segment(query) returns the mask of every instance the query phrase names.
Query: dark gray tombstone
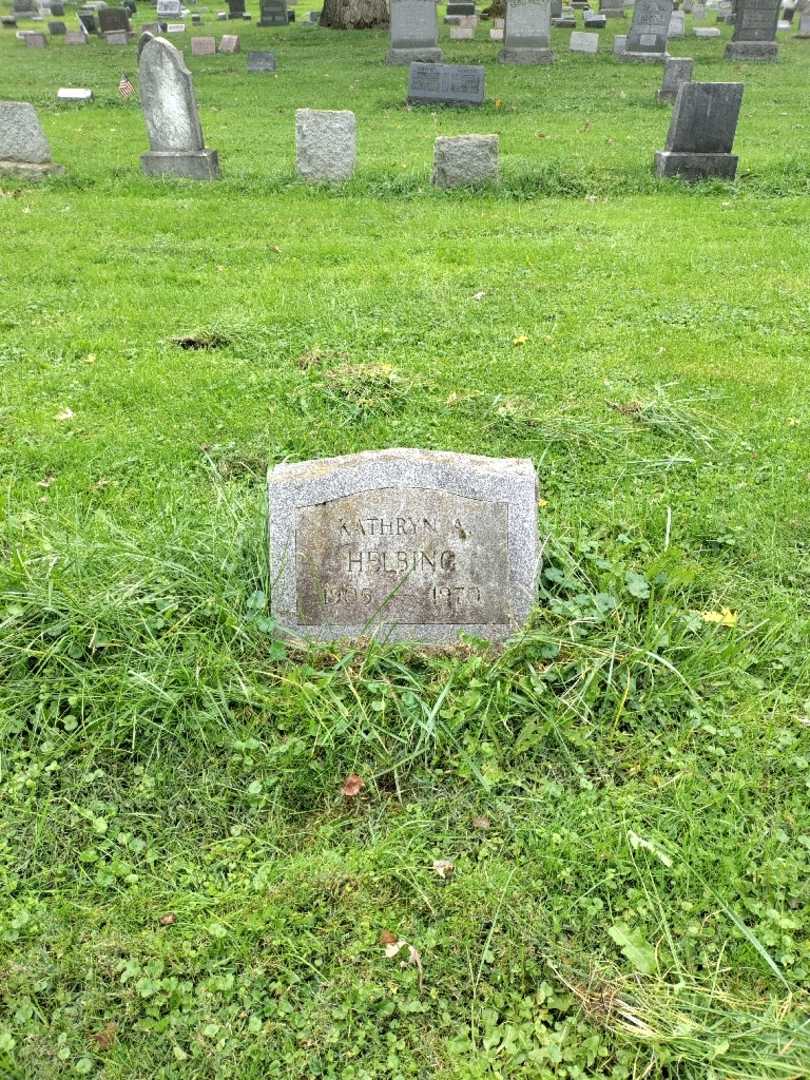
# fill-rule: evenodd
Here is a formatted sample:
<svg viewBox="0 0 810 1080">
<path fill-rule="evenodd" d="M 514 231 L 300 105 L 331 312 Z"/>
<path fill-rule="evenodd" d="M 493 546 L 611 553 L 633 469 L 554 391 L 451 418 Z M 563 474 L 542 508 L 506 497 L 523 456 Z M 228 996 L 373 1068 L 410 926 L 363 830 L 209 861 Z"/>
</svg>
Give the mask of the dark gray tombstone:
<svg viewBox="0 0 810 1080">
<path fill-rule="evenodd" d="M 181 177 L 202 180 L 218 179 L 219 169 L 217 152 L 205 147 L 194 94 L 191 75 L 180 52 L 166 39 L 143 34 L 139 46 L 139 91 L 151 149 L 141 157 L 142 170 L 148 175 Z"/>
<path fill-rule="evenodd" d="M 628 33 L 624 52 L 617 57 L 626 62 L 649 63 L 663 63 L 667 56 L 667 38 L 673 6 L 673 0 L 637 0 L 633 14 L 632 24 Z"/>
<path fill-rule="evenodd" d="M 263 27 L 274 26 L 287 26 L 289 21 L 286 0 L 261 0 L 261 17 L 258 25 Z"/>
<path fill-rule="evenodd" d="M 247 71 L 257 73 L 272 72 L 276 72 L 276 59 L 274 53 L 267 51 L 250 51 L 247 55 Z"/>
<path fill-rule="evenodd" d="M 242 19 L 245 13 L 245 0 L 228 0 L 229 18 L 232 19 Z"/>
<path fill-rule="evenodd" d="M 691 82 L 680 85 L 667 138 L 666 149 L 656 153 L 655 172 L 658 177 L 680 177 L 689 181 L 715 177 L 732 180 L 736 174 L 738 158 L 731 153 L 735 136 L 743 91 L 743 83 L 695 83 Z"/>
<path fill-rule="evenodd" d="M 483 104 L 485 93 L 485 68 L 480 66 L 437 64 L 415 62 L 410 65 L 408 92 L 407 100 L 409 104 L 441 104 L 459 106 L 477 106 Z"/>
<path fill-rule="evenodd" d="M 51 15 L 55 17 L 62 17 L 65 15 L 65 11 L 64 4 L 60 3 L 51 3 Z"/>
<path fill-rule="evenodd" d="M 386 64 L 403 65 L 414 62 L 427 63 L 440 63 L 443 57 L 442 51 L 438 46 L 438 30 L 435 0 L 390 0 L 390 48 L 386 58 Z"/>
<path fill-rule="evenodd" d="M 48 25 L 49 29 L 49 33 L 53 36 L 64 36 L 66 33 L 66 24 L 62 21 L 49 21 Z"/>
<path fill-rule="evenodd" d="M 17 20 L 15 16 L 3 15 L 5 16 L 0 17 L 0 24 L 3 28 L 16 29 L 17 25 Z"/>
<path fill-rule="evenodd" d="M 103 34 L 115 32 L 129 32 L 130 28 L 128 9 L 120 8 L 107 7 L 99 10 L 98 15 L 99 30 Z"/>
<path fill-rule="evenodd" d="M 555 58 L 550 46 L 551 11 L 550 0 L 507 0 L 504 33 L 504 47 L 497 57 L 500 63 L 528 65 L 551 63 Z"/>
<path fill-rule="evenodd" d="M 778 50 L 776 37 L 780 0 L 736 0 L 734 32 L 725 52 L 726 59 L 734 60 L 773 61 L 777 59 Z"/>
</svg>

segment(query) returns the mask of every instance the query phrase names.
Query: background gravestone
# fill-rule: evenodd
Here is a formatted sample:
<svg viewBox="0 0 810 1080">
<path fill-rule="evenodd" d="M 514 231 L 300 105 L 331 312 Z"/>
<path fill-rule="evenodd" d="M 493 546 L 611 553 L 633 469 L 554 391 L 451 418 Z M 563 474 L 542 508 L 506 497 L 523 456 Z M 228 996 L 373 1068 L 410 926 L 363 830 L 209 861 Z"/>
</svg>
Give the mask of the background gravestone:
<svg viewBox="0 0 810 1080">
<path fill-rule="evenodd" d="M 667 138 L 666 150 L 656 153 L 655 170 L 658 177 L 679 177 L 692 181 L 710 177 L 733 179 L 736 174 L 738 159 L 732 152 L 743 91 L 742 83 L 700 83 L 690 82 L 682 85 L 679 89 Z"/>
<path fill-rule="evenodd" d="M 775 40 L 779 15 L 779 0 L 736 0 L 734 30 L 731 41 L 727 45 L 725 53 L 726 59 L 733 60 L 773 61 L 777 59 L 778 48 Z"/>
<path fill-rule="evenodd" d="M 258 25 L 263 27 L 272 26 L 284 26 L 288 25 L 289 17 L 286 0 L 262 0 L 260 9 L 261 17 Z"/>
<path fill-rule="evenodd" d="M 98 20 L 100 32 L 104 34 L 116 32 L 130 32 L 129 14 L 126 8 L 115 8 L 109 7 L 101 9 L 98 13 Z"/>
<path fill-rule="evenodd" d="M 50 148 L 34 108 L 29 102 L 0 101 L 0 175 L 9 175 L 34 180 L 41 179 L 50 174 L 64 172 L 63 168 L 52 162 Z"/>
<path fill-rule="evenodd" d="M 170 43 L 162 38 L 145 35 L 141 38 L 139 68 L 140 96 L 150 144 L 150 151 L 141 157 L 143 171 L 148 175 L 166 175 L 204 180 L 219 178 L 218 152 L 205 148 L 193 90 L 191 74 L 184 62 L 182 54 Z"/>
<path fill-rule="evenodd" d="M 276 57 L 272 52 L 266 51 L 250 51 L 247 55 L 247 71 L 255 73 L 272 72 L 276 72 Z"/>
<path fill-rule="evenodd" d="M 627 36 L 624 52 L 618 58 L 628 62 L 655 63 L 663 63 L 667 55 L 666 49 L 667 37 L 673 6 L 673 0 L 637 0 L 630 29 Z"/>
<path fill-rule="evenodd" d="M 413 104 L 482 105 L 485 95 L 485 69 L 481 66 L 413 63 L 410 67 L 407 103 Z"/>
<path fill-rule="evenodd" d="M 661 87 L 657 93 L 657 102 L 663 103 L 675 101 L 681 85 L 691 81 L 694 62 L 691 58 L 681 58 L 669 57 L 666 62 Z"/>
<path fill-rule="evenodd" d="M 268 480 L 272 615 L 286 634 L 324 641 L 372 636 L 433 644 L 454 643 L 462 632 L 499 642 L 520 629 L 534 604 L 539 563 L 536 474 L 530 460 L 492 459 L 452 453 L 395 449 L 274 467 Z"/>
<path fill-rule="evenodd" d="M 438 29 L 435 0 L 390 0 L 390 48 L 386 58 L 386 64 L 403 65 L 413 62 L 428 63 L 440 63 L 443 57 L 442 52 L 438 45 Z"/>
<path fill-rule="evenodd" d="M 550 0 L 508 0 L 507 4 L 504 33 L 504 47 L 497 57 L 500 62 L 508 64 L 540 64 L 551 63 L 555 58 L 550 46 L 551 21 Z"/>
</svg>

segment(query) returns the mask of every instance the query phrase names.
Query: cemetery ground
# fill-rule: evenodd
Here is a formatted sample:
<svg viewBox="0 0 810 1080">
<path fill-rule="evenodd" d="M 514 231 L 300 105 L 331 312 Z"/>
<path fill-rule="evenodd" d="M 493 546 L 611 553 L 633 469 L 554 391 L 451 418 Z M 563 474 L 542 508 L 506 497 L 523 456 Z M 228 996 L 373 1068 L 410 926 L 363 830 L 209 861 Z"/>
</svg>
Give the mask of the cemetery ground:
<svg viewBox="0 0 810 1080">
<path fill-rule="evenodd" d="M 496 67 L 491 42 L 442 43 L 449 60 L 487 63 L 488 103 L 480 110 L 404 108 L 406 69 L 383 67 L 386 34 L 242 26 L 242 55 L 190 58 L 206 142 L 221 153 L 220 183 L 155 182 L 137 169 L 147 141 L 139 107 L 115 94 L 122 69 L 135 78 L 135 46 L 27 49 L 9 33 L 0 34 L 0 98 L 33 101 L 64 175 L 34 188 L 4 179 L 0 201 L 0 732 L 0 1076 L 209 1077 L 808 1077 L 810 620 L 810 282 L 810 45 L 781 34 L 778 65 L 728 65 L 721 41 L 672 41 L 672 53 L 696 58 L 696 79 L 744 81 L 737 183 L 689 187 L 651 177 L 671 111 L 654 103 L 662 69 L 567 55 L 567 34 L 555 30 L 556 65 L 533 69 Z M 525 633 L 498 655 L 473 642 L 432 654 L 403 646 L 294 647 L 279 640 L 269 617 L 264 484 L 267 465 L 393 445 L 533 458 L 540 477 L 544 568 L 537 611 Z M 293 175 L 295 107 L 354 109 L 360 138 L 356 179 L 336 189 L 303 186 Z M 469 132 L 501 134 L 502 186 L 486 192 L 433 192 L 428 181 L 434 137 Z M 254 46 L 277 51 L 278 76 L 248 76 L 243 52 Z M 90 107 L 56 107 L 59 85 L 93 87 Z"/>
</svg>

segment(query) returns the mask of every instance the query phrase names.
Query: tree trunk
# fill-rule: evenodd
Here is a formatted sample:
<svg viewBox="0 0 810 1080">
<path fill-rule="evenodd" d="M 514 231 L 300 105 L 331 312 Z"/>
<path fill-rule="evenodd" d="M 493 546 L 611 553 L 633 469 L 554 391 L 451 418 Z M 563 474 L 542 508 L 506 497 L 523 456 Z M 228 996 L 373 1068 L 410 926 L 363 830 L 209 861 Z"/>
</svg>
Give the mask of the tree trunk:
<svg viewBox="0 0 810 1080">
<path fill-rule="evenodd" d="M 319 26 L 338 29 L 360 29 L 389 27 L 389 17 L 387 0 L 324 0 Z"/>
</svg>

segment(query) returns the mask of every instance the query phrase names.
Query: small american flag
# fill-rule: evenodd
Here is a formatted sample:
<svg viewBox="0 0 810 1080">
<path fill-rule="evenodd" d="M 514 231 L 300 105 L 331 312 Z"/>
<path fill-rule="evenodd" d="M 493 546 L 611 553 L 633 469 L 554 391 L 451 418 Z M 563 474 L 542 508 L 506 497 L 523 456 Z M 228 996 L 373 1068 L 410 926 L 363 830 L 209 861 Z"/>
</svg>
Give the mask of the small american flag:
<svg viewBox="0 0 810 1080">
<path fill-rule="evenodd" d="M 127 74 L 123 73 L 118 85 L 118 92 L 122 99 L 129 99 L 135 92 L 135 88 L 131 82 Z"/>
</svg>

